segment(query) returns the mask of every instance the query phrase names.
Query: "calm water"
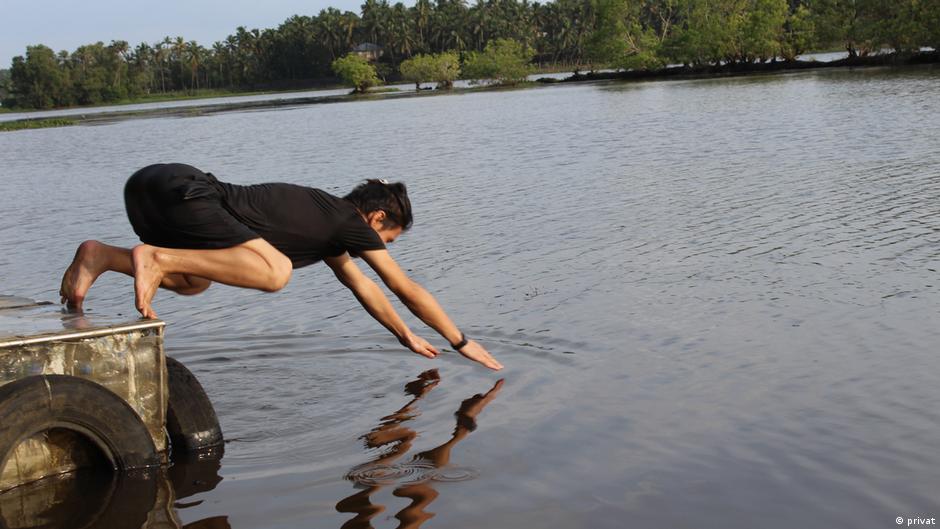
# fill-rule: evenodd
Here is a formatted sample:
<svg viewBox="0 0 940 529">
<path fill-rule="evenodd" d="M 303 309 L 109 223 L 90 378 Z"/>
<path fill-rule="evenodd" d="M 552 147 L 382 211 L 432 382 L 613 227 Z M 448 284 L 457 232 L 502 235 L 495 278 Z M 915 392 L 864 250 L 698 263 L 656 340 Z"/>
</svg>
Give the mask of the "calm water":
<svg viewBox="0 0 940 529">
<path fill-rule="evenodd" d="M 148 103 L 69 108 L 65 109 L 0 113 L 0 122 L 32 118 L 45 118 L 85 116 L 118 112 L 145 111 L 170 108 L 181 108 L 239 104 L 273 101 L 311 100 L 349 94 L 350 88 L 322 89 L 291 92 L 278 92 L 263 94 Z M 798 59 L 810 61 L 829 62 L 847 57 L 847 52 L 822 52 L 798 56 Z M 540 78 L 562 79 L 570 76 L 575 72 L 557 72 L 555 73 L 538 73 L 527 76 L 533 82 Z M 385 87 L 408 93 L 414 91 L 414 85 L 410 83 L 389 85 Z M 465 80 L 457 80 L 454 84 L 455 88 L 467 88 L 474 85 Z M 434 87 L 436 83 L 423 83 L 424 88 Z"/>
<path fill-rule="evenodd" d="M 176 516 L 193 527 L 271 528 L 334 527 L 510 528 L 729 527 L 896 527 L 895 517 L 940 516 L 940 411 L 940 302 L 940 69 L 834 71 L 733 79 L 567 86 L 425 98 L 346 103 L 188 118 L 163 118 L 0 134 L 0 292 L 52 300 L 76 244 L 90 236 L 123 246 L 135 243 L 121 202 L 123 180 L 138 167 L 161 161 L 187 161 L 232 182 L 291 181 L 342 193 L 366 176 L 407 181 L 415 207 L 416 227 L 390 247 L 394 257 L 439 299 L 462 328 L 489 347 L 507 367 L 493 374 L 450 353 L 432 362 L 405 351 L 368 316 L 322 264 L 298 270 L 284 292 L 265 294 L 217 286 L 197 298 L 160 293 L 154 308 L 168 323 L 167 350 L 197 373 L 215 404 L 228 440 L 217 486 L 180 501 Z M 91 312 L 132 316 L 135 312 L 129 278 L 103 276 L 88 298 Z M 442 347 L 445 343 L 411 317 L 413 327 Z"/>
<path fill-rule="evenodd" d="M 0 122 L 31 118 L 44 118 L 85 116 L 120 112 L 147 111 L 160 109 L 216 106 L 274 101 L 291 102 L 296 99 L 298 104 L 302 104 L 301 100 L 313 100 L 350 94 L 350 88 L 340 88 L 338 89 L 322 89 L 292 92 L 278 92 L 241 96 L 233 96 L 161 102 L 71 108 L 52 110 L 0 113 Z M 533 81 L 543 77 L 559 79 L 571 76 L 573 72 L 561 72 L 559 73 L 543 73 L 530 75 L 529 79 Z M 384 89 L 392 89 L 408 94 L 412 93 L 416 87 L 413 83 L 387 85 Z M 456 88 L 467 88 L 472 86 L 467 80 L 457 80 L 454 84 Z M 424 83 L 422 87 L 429 88 L 434 87 L 436 83 Z M 826 56 L 831 54 L 821 54 Z"/>
</svg>

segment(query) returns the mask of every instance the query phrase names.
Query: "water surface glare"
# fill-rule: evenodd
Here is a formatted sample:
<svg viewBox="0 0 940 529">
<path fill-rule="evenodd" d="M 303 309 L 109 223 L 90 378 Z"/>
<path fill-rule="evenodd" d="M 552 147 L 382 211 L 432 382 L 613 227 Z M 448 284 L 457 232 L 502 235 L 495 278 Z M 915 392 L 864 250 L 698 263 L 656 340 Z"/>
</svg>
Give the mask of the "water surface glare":
<svg viewBox="0 0 940 529">
<path fill-rule="evenodd" d="M 167 349 L 197 374 L 215 403 L 228 442 L 217 488 L 195 495 L 178 514 L 183 523 L 226 516 L 232 529 L 319 527 L 769 528 L 894 527 L 896 517 L 940 516 L 940 411 L 940 302 L 940 69 L 826 71 L 725 79 L 618 84 L 604 83 L 320 105 L 185 118 L 160 118 L 0 134 L 0 292 L 53 301 L 76 244 L 89 237 L 128 246 L 136 240 L 123 212 L 122 185 L 131 172 L 151 162 L 189 162 L 231 182 L 290 181 L 344 193 L 364 177 L 407 181 L 415 211 L 415 227 L 390 247 L 402 266 L 437 297 L 467 334 L 486 344 L 507 368 L 492 374 L 449 351 L 433 362 L 409 353 L 368 316 L 323 264 L 297 270 L 285 291 L 270 295 L 216 285 L 198 298 L 159 293 L 154 308 L 168 322 Z M 135 315 L 130 280 L 116 275 L 101 277 L 86 303 L 94 313 Z M 409 315 L 409 324 L 439 347 L 447 345 Z"/>
</svg>

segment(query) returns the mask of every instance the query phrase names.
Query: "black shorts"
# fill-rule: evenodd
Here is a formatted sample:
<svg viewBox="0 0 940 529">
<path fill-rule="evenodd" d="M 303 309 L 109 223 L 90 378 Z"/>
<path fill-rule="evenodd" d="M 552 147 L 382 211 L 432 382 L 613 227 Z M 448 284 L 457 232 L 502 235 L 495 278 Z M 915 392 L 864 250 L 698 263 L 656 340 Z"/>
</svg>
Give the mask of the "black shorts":
<svg viewBox="0 0 940 529">
<path fill-rule="evenodd" d="M 256 233 L 238 221 L 223 207 L 221 195 L 214 176 L 186 164 L 157 164 L 143 168 L 132 175 L 126 183 L 124 193 L 126 210 L 131 224 L 142 242 L 159 247 L 189 249 L 218 249 L 231 247 L 259 237 Z"/>
</svg>

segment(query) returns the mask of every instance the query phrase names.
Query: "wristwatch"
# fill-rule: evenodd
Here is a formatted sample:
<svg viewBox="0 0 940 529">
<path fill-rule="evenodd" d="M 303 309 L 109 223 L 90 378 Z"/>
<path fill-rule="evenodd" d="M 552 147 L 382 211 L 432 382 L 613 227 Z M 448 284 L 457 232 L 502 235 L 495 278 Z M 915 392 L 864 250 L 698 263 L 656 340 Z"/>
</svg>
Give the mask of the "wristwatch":
<svg viewBox="0 0 940 529">
<path fill-rule="evenodd" d="M 450 344 L 454 350 L 459 352 L 461 348 L 465 347 L 468 344 L 469 340 L 462 331 L 461 334 L 460 341 L 454 344 Z"/>
</svg>

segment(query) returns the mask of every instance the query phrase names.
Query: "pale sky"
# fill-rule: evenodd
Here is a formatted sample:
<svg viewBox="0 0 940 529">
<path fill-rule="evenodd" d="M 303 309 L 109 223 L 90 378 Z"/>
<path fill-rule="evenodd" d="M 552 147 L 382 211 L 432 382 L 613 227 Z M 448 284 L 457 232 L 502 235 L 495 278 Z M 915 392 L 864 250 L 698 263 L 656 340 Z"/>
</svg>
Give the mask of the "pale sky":
<svg viewBox="0 0 940 529">
<path fill-rule="evenodd" d="M 361 0 L 165 0 L 142 2 L 107 0 L 2 0 L 0 4 L 0 69 L 8 69 L 14 56 L 25 55 L 26 45 L 43 44 L 57 52 L 64 49 L 70 52 L 81 45 L 101 41 L 106 44 L 113 40 L 126 40 L 134 47 L 141 42 L 154 43 L 166 37 L 182 36 L 187 40 L 194 40 L 207 47 L 233 33 L 239 24 L 248 28 L 273 28 L 294 14 L 315 16 L 321 9 L 332 6 L 342 10 L 360 12 Z"/>
</svg>

